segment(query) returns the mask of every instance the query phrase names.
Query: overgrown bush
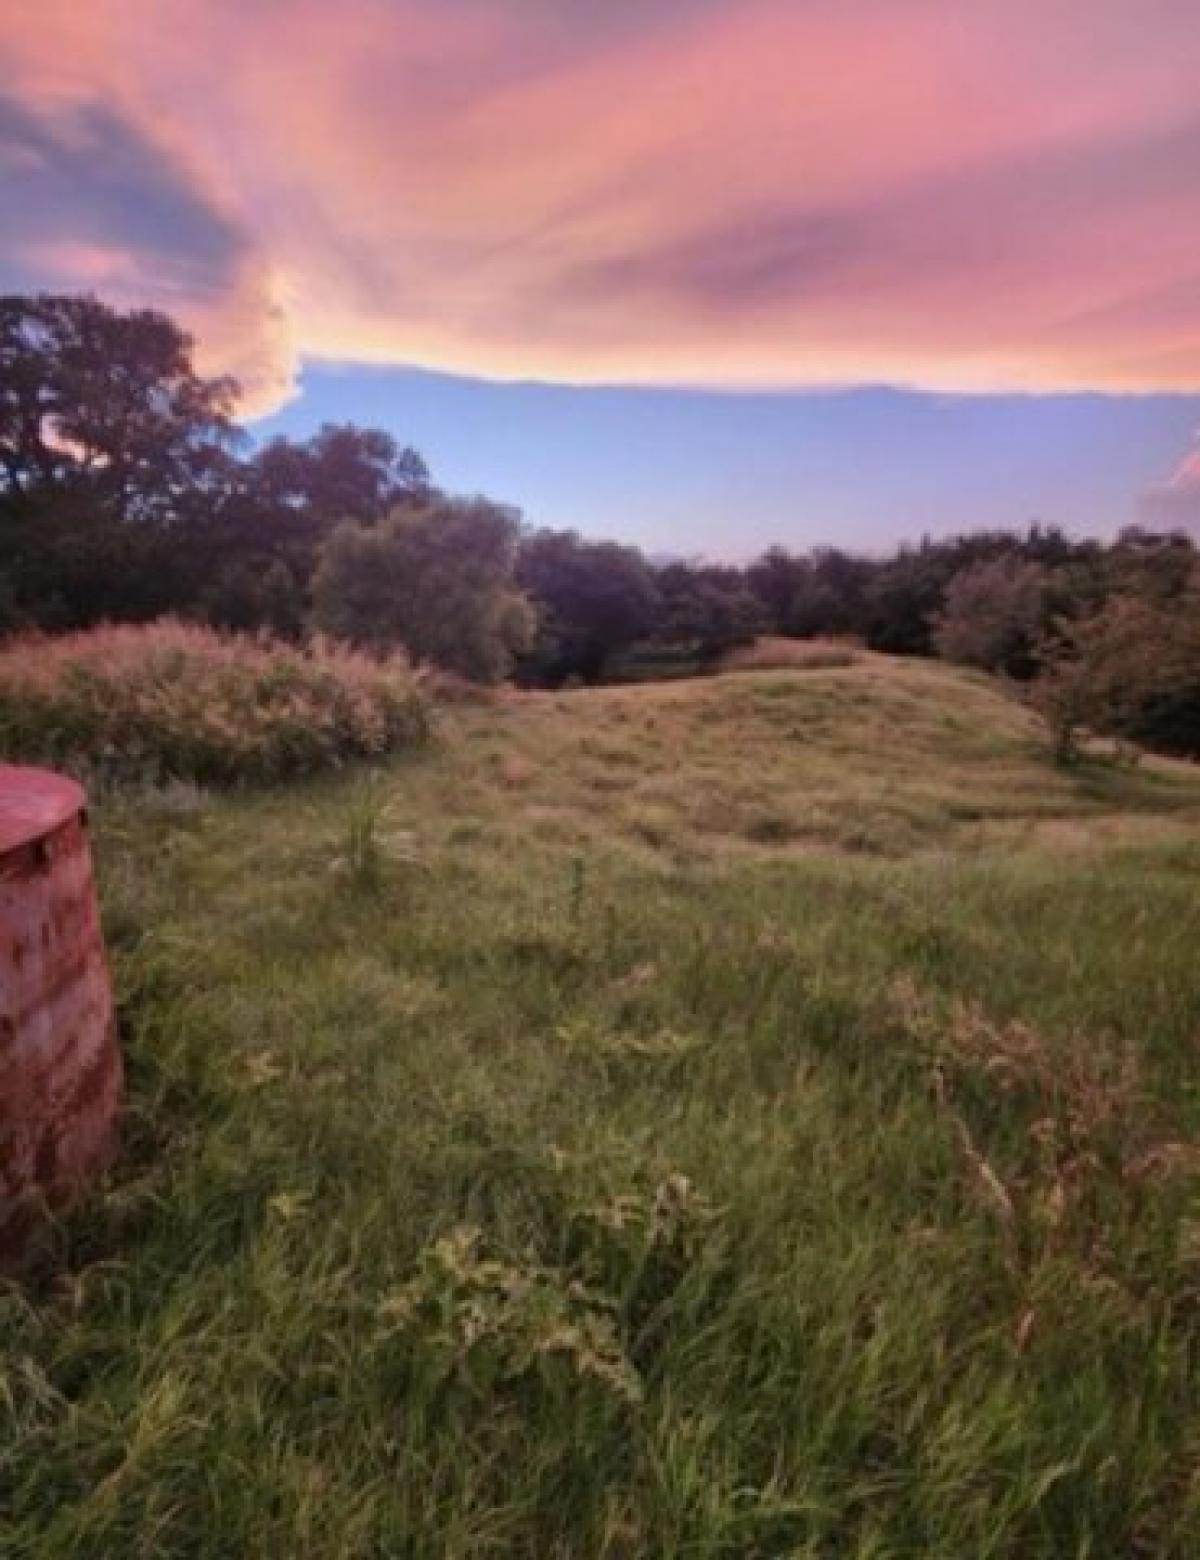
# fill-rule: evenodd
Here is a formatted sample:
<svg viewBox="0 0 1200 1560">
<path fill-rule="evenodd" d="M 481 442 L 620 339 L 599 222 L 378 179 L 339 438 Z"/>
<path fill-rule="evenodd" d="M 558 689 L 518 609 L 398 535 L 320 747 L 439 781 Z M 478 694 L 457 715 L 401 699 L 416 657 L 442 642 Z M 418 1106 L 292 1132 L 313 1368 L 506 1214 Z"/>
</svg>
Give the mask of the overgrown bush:
<svg viewBox="0 0 1200 1560">
<path fill-rule="evenodd" d="M 218 786 L 278 780 L 358 758 L 379 756 L 421 741 L 428 731 L 428 703 L 420 678 L 403 658 L 380 661 L 320 640 L 301 648 L 260 636 L 234 635 L 171 620 L 143 626 L 103 627 L 54 638 L 28 637 L 11 640 L 0 651 L 0 749 L 7 759 L 51 764 L 102 782 L 161 783 L 179 779 Z"/>
<path fill-rule="evenodd" d="M 948 660 L 1024 679 L 1031 677 L 1036 669 L 1036 646 L 1046 625 L 1047 571 L 1041 564 L 1015 555 L 976 562 L 954 575 L 945 588 L 942 610 L 935 620 L 934 643 L 938 653 Z"/>
<path fill-rule="evenodd" d="M 1031 690 L 1031 701 L 1048 724 L 1058 761 L 1069 764 L 1081 756 L 1081 738 L 1089 733 L 1104 734 L 1184 757 L 1200 757 L 1200 583 L 1165 605 L 1139 597 L 1115 596 L 1093 614 L 1059 622 L 1055 636 L 1042 644 L 1041 671 Z"/>
</svg>

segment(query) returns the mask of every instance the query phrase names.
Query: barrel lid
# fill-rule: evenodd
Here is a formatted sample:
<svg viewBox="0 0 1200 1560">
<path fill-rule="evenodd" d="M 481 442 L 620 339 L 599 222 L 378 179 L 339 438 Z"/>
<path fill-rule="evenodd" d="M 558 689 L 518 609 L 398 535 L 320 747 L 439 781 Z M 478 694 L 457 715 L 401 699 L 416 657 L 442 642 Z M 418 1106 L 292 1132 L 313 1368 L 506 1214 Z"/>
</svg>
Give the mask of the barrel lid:
<svg viewBox="0 0 1200 1560">
<path fill-rule="evenodd" d="M 80 812 L 86 804 L 85 793 L 79 784 L 65 776 L 38 768 L 0 764 L 0 854 L 14 850 L 49 833 Z"/>
</svg>

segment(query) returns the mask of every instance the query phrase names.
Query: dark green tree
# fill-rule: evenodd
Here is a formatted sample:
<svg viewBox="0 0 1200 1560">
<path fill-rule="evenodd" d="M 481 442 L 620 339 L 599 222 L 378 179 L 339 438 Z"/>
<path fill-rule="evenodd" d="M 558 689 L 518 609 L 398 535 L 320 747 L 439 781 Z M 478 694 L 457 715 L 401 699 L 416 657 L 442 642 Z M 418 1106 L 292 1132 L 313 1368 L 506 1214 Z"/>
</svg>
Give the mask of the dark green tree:
<svg viewBox="0 0 1200 1560">
<path fill-rule="evenodd" d="M 731 649 L 752 642 L 765 625 L 762 605 L 747 587 L 744 571 L 730 566 L 673 562 L 655 571 L 661 602 L 660 618 L 655 637 L 664 643 L 688 648 L 702 665 L 710 665 Z"/>
<path fill-rule="evenodd" d="M 558 684 L 573 676 L 589 683 L 598 681 L 613 658 L 655 631 L 661 604 L 652 569 L 639 550 L 609 542 L 591 542 L 570 531 L 540 530 L 522 538 L 516 578 L 538 608 L 539 628 L 536 642 L 521 667 L 526 680 Z"/>
<path fill-rule="evenodd" d="M 324 547 L 314 582 L 314 626 L 363 646 L 383 649 L 401 645 L 419 662 L 432 664 L 485 684 L 502 680 L 532 641 L 535 612 L 513 581 L 520 520 L 514 511 L 483 499 L 440 499 L 398 510 L 378 525 L 349 522 L 337 528 Z"/>
<path fill-rule="evenodd" d="M 308 441 L 296 441 L 280 436 L 269 441 L 252 457 L 252 474 L 261 495 L 273 508 L 308 512 L 320 525 L 350 520 L 362 523 L 376 523 L 400 505 L 418 502 L 429 495 L 431 487 L 429 472 L 421 456 L 411 447 L 400 447 L 387 431 L 348 424 L 325 423 Z"/>
<path fill-rule="evenodd" d="M 92 513 L 147 523 L 168 521 L 209 482 L 224 479 L 224 454 L 238 437 L 232 417 L 238 387 L 229 379 L 204 379 L 192 368 L 192 339 L 167 316 L 149 309 L 120 313 L 91 297 L 45 295 L 0 297 L 0 497 L 10 509 L 38 517 L 54 499 L 84 500 Z"/>
</svg>

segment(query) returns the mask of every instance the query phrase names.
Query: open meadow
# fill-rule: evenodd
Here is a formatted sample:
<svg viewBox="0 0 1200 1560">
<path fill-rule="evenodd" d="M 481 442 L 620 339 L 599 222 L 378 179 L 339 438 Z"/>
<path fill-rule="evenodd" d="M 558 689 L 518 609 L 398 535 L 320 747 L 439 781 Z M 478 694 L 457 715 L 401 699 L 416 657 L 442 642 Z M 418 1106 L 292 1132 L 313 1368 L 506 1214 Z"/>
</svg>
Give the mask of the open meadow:
<svg viewBox="0 0 1200 1560">
<path fill-rule="evenodd" d="M 1162 760 L 1055 767 L 1035 718 L 982 675 L 857 653 L 837 663 L 625 688 L 465 697 L 436 710 L 433 739 L 393 758 L 294 783 L 217 794 L 185 781 L 105 791 L 94 815 L 98 870 L 130 1079 L 124 1153 L 102 1193 L 47 1235 L 24 1278 L 0 1289 L 0 1553 L 8 1560 L 118 1557 L 673 1560 L 1182 1560 L 1200 1553 L 1200 1214 L 1196 1199 L 1200 1118 L 1200 769 Z"/>
</svg>

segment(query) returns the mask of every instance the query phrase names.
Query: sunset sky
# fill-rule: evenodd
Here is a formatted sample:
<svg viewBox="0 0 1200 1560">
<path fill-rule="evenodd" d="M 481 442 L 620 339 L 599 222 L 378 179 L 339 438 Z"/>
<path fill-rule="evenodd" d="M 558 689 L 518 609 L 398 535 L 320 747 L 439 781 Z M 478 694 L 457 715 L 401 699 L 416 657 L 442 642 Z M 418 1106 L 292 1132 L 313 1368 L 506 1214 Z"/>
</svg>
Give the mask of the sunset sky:
<svg viewBox="0 0 1200 1560">
<path fill-rule="evenodd" d="M 626 537 L 657 549 L 741 556 L 772 540 L 882 546 L 901 536 L 1039 519 L 1103 533 L 1131 521 L 1200 527 L 1200 7 L 1195 0 L 336 0 L 0 0 L 0 289 L 92 290 L 120 304 L 155 303 L 196 332 L 203 366 L 239 375 L 255 430 L 305 432 L 327 418 L 375 422 L 418 444 L 443 484 L 511 499 L 533 520 Z"/>
</svg>

